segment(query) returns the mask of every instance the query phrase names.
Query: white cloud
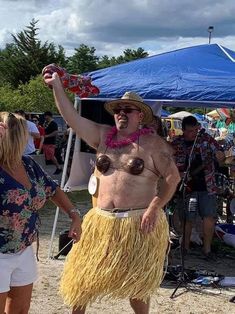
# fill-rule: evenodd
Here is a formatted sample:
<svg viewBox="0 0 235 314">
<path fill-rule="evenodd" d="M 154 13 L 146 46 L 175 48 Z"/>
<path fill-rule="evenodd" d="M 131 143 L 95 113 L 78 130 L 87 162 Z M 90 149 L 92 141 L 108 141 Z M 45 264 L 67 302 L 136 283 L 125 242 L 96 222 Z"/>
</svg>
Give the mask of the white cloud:
<svg viewBox="0 0 235 314">
<path fill-rule="evenodd" d="M 188 46 L 207 43 L 208 39 L 207 27 L 213 24 L 212 42 L 216 42 L 235 50 L 235 0 L 190 0 L 162 0 L 81 0 L 44 0 L 36 1 L 18 0 L 12 1 L 0 0 L 0 46 L 2 49 L 11 38 L 9 34 L 21 31 L 28 25 L 33 18 L 39 21 L 39 38 L 43 41 L 53 42 L 62 45 L 69 55 L 82 43 L 95 47 L 97 55 L 118 55 L 125 49 L 142 47 L 152 54 Z"/>
</svg>

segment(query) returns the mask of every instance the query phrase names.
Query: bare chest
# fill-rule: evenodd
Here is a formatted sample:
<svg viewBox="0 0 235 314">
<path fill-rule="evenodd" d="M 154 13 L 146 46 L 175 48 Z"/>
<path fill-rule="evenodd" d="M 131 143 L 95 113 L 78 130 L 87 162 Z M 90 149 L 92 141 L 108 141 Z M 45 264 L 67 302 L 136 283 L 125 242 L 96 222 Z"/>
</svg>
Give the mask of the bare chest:
<svg viewBox="0 0 235 314">
<path fill-rule="evenodd" d="M 123 171 L 132 175 L 140 176 L 144 176 L 154 174 L 155 170 L 154 163 L 150 153 L 144 146 L 140 146 L 134 143 L 132 145 L 128 145 L 127 147 L 111 149 L 106 147 L 101 148 L 98 153 L 97 158 L 96 165 L 98 170 L 102 173 L 108 175 L 113 174 L 115 170 Z M 102 170 L 102 165 L 103 161 L 105 165 L 103 172 Z M 101 161 L 101 167 L 98 166 Z"/>
</svg>

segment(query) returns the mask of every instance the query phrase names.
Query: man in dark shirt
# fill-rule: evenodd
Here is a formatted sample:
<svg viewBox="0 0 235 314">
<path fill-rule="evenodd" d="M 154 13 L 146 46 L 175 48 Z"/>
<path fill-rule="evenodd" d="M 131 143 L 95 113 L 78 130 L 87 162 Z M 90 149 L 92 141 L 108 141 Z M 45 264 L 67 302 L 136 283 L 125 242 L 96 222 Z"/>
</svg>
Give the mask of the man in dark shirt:
<svg viewBox="0 0 235 314">
<path fill-rule="evenodd" d="M 56 139 L 58 131 L 58 127 L 57 123 L 53 120 L 51 111 L 44 112 L 45 122 L 44 129 L 45 127 L 45 133 L 43 147 L 44 154 L 47 161 L 51 161 L 56 165 L 56 169 L 54 173 L 54 175 L 61 174 L 62 170 L 55 156 L 55 147 Z"/>
</svg>

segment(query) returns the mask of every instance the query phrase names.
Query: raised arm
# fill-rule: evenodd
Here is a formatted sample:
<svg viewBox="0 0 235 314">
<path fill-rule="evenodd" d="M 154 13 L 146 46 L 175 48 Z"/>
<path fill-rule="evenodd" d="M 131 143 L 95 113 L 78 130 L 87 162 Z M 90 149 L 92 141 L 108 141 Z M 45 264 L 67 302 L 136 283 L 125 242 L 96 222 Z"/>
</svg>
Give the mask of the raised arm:
<svg viewBox="0 0 235 314">
<path fill-rule="evenodd" d="M 100 125 L 94 122 L 80 116 L 77 112 L 73 105 L 65 93 L 59 77 L 56 72 L 52 74 L 46 73 L 44 75 L 44 80 L 46 84 L 52 87 L 56 105 L 59 111 L 63 117 L 70 127 L 75 131 L 77 135 L 88 143 L 91 147 L 97 148 L 100 142 L 101 133 L 105 128 L 105 126 Z"/>
</svg>

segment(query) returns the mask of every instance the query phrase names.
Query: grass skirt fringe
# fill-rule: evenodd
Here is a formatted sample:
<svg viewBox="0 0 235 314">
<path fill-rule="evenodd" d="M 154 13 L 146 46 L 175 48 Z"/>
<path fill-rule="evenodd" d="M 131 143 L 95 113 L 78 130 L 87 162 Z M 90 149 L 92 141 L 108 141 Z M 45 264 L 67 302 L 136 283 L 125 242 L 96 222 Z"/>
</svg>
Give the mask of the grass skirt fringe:
<svg viewBox="0 0 235 314">
<path fill-rule="evenodd" d="M 89 211 L 83 222 L 82 228 L 83 232 L 80 241 L 74 245 L 67 257 L 62 276 L 60 287 L 60 292 L 66 304 L 73 307 L 81 307 L 105 296 L 118 299 L 123 298 L 134 298 L 146 301 L 156 290 L 159 286 L 163 278 L 163 270 L 165 257 L 169 239 L 168 224 L 164 213 L 161 209 L 158 219 L 158 223 L 154 231 L 146 235 L 140 232 L 140 216 L 125 218 L 117 218 L 100 215 L 95 208 Z"/>
</svg>

